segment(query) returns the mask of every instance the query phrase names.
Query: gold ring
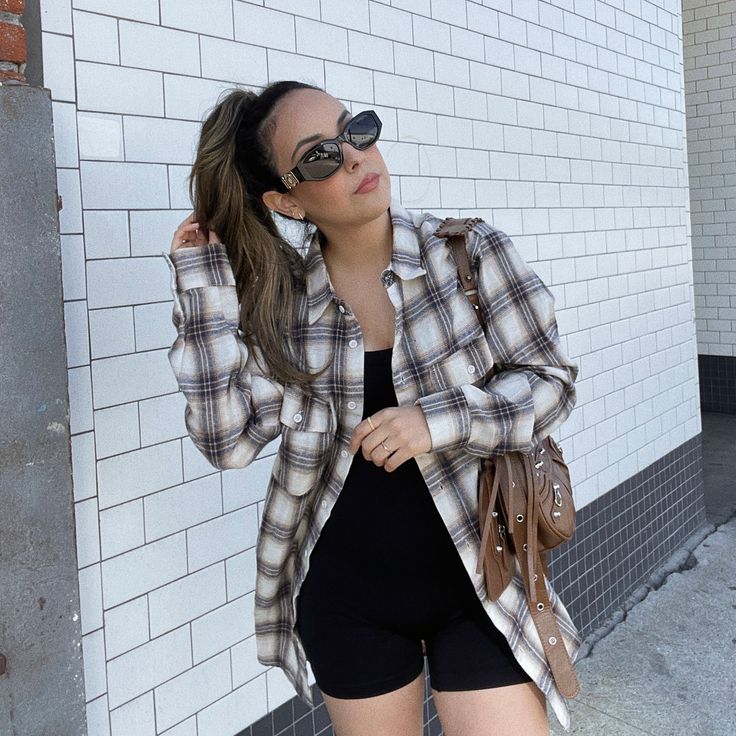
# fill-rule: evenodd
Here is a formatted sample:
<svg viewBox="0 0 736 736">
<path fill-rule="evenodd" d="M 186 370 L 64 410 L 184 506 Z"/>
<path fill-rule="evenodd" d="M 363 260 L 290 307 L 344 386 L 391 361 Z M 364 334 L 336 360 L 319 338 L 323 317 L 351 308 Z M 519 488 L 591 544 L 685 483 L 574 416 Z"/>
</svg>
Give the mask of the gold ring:
<svg viewBox="0 0 736 736">
<path fill-rule="evenodd" d="M 371 430 L 375 431 L 376 428 L 375 427 L 370 416 L 368 416 L 367 419 L 368 422 L 370 427 L 371 427 Z"/>
<path fill-rule="evenodd" d="M 387 448 L 384 442 L 381 442 L 381 445 L 385 451 L 386 450 L 389 454 L 392 452 L 388 447 Z"/>
</svg>

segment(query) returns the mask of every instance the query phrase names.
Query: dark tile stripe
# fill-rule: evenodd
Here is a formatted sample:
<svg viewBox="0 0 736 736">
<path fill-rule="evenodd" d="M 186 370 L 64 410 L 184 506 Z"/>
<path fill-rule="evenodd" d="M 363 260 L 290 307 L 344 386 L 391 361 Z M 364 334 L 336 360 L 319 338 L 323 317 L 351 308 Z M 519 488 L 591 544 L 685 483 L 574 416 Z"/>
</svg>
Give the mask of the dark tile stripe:
<svg viewBox="0 0 736 736">
<path fill-rule="evenodd" d="M 736 414 L 736 358 L 729 356 L 707 355 L 698 355 L 698 361 L 701 407 L 701 411 Z"/>
</svg>

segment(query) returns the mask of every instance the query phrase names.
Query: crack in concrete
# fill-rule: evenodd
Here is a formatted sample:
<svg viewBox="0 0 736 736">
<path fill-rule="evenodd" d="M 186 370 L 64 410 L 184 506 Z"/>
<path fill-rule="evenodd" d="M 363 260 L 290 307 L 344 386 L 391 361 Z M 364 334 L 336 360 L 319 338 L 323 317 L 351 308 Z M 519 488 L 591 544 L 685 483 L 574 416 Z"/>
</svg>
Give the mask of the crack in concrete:
<svg viewBox="0 0 736 736">
<path fill-rule="evenodd" d="M 636 588 L 624 601 L 618 609 L 614 610 L 602 624 L 584 639 L 576 658 L 576 663 L 593 655 L 596 645 L 610 634 L 616 627 L 627 619 L 629 611 L 636 605 L 645 599 L 650 593 L 659 589 L 666 583 L 670 575 L 692 569 L 698 565 L 698 559 L 694 552 L 705 540 L 720 529 L 724 525 L 736 518 L 736 511 L 733 511 L 727 518 L 717 523 L 707 522 L 692 534 L 679 549 L 674 552 L 660 567 L 653 571 L 648 580 Z"/>
</svg>

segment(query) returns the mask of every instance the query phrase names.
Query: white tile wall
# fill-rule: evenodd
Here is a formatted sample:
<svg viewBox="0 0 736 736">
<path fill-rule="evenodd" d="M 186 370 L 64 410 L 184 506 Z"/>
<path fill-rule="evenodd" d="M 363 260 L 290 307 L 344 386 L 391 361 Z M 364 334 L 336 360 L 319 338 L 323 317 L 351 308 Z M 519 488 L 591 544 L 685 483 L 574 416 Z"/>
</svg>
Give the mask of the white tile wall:
<svg viewBox="0 0 736 736">
<path fill-rule="evenodd" d="M 201 120 L 223 90 L 236 85 L 257 88 L 270 80 L 295 77 L 323 86 L 353 110 L 372 106 L 385 121 L 380 149 L 390 166 L 393 190 L 406 206 L 443 214 L 480 215 L 507 232 L 555 294 L 559 330 L 579 365 L 578 407 L 559 432 L 570 450 L 577 505 L 586 504 L 699 431 L 691 280 L 693 270 L 701 352 L 733 354 L 736 288 L 730 284 L 731 190 L 736 159 L 726 141 L 733 131 L 735 77 L 721 55 L 733 52 L 729 5 L 693 0 L 646 5 L 552 4 L 530 0 L 489 4 L 463 0 L 212 0 L 60 0 L 41 4 L 45 81 L 53 100 L 59 190 L 65 206 L 60 214 L 78 556 L 90 734 L 196 736 L 234 734 L 295 694 L 281 671 L 257 663 L 252 615 L 258 526 L 277 440 L 249 468 L 216 473 L 185 433 L 183 404 L 165 355 L 174 337 L 167 269 L 159 255 L 190 208 L 186 182 Z M 680 39 L 683 19 L 688 93 L 689 197 Z M 696 258 L 690 259 L 688 213 L 692 204 Z"/>
<path fill-rule="evenodd" d="M 110 722 L 112 736 L 126 736 L 131 733 L 140 736 L 156 736 L 153 695 L 153 691 L 150 691 L 110 712 Z"/>
<path fill-rule="evenodd" d="M 267 702 L 267 682 L 265 677 L 257 677 L 234 690 L 226 696 L 200 711 L 197 718 L 199 729 L 198 736 L 219 736 L 219 734 L 234 734 L 240 730 L 243 723 L 252 723 L 268 713 Z M 254 652 L 250 652 L 251 658 L 255 660 Z"/>
<path fill-rule="evenodd" d="M 222 80 L 234 86 L 239 83 L 246 84 L 255 84 L 262 83 L 267 74 L 266 49 L 255 46 L 250 46 L 243 43 L 203 36 L 199 38 L 202 57 L 202 76 L 208 78 L 216 80 Z"/>
<path fill-rule="evenodd" d="M 734 32 L 733 9 L 730 3 L 706 3 L 702 0 L 687 0 L 683 5 L 682 21 L 684 46 L 685 86 L 687 105 L 687 148 L 692 235 L 694 290 L 698 354 L 736 356 L 736 289 L 732 282 L 736 281 L 736 264 L 733 259 L 733 237 L 736 232 L 733 186 L 736 182 L 736 156 L 734 152 L 734 128 L 736 108 L 736 79 L 730 61 L 736 49 L 736 36 Z"/>
<path fill-rule="evenodd" d="M 86 297 L 84 239 L 81 235 L 61 235 L 62 264 L 62 282 L 63 296 L 64 300 L 81 299 Z"/>
<path fill-rule="evenodd" d="M 80 157 L 84 159 L 122 161 L 124 157 L 123 130 L 122 118 L 118 115 L 87 112 L 78 112 L 77 119 Z"/>
<path fill-rule="evenodd" d="M 104 612 L 104 619 L 107 656 L 109 660 L 150 640 L 149 628 L 148 595 L 143 595 L 135 599 L 114 607 L 106 606 Z"/>
<path fill-rule="evenodd" d="M 55 142 L 56 166 L 62 168 L 73 168 L 78 167 L 77 128 L 74 117 L 76 113 L 74 103 L 52 102 Z"/>
<path fill-rule="evenodd" d="M 162 25 L 214 36 L 233 38 L 233 4 L 231 0 L 208 0 L 204 2 L 197 0 L 160 0 L 160 16 Z"/>
<path fill-rule="evenodd" d="M 232 690 L 230 663 L 228 651 L 222 653 L 192 667 L 171 680 L 162 684 L 155 689 L 156 718 L 157 726 L 162 729 L 168 728 L 219 699 Z"/>
<path fill-rule="evenodd" d="M 163 86 L 161 73 L 138 69 L 79 61 L 76 65 L 76 77 L 79 96 L 78 105 L 81 110 L 163 116 Z"/>
<path fill-rule="evenodd" d="M 155 637 L 181 625 L 194 620 L 226 603 L 225 567 L 223 563 L 219 562 L 152 591 L 148 596 L 149 604 L 149 617 L 151 636 Z"/>
<path fill-rule="evenodd" d="M 78 11 L 74 11 L 73 15 L 75 58 L 112 64 L 120 64 L 118 33 L 118 20 L 113 17 Z"/>
</svg>

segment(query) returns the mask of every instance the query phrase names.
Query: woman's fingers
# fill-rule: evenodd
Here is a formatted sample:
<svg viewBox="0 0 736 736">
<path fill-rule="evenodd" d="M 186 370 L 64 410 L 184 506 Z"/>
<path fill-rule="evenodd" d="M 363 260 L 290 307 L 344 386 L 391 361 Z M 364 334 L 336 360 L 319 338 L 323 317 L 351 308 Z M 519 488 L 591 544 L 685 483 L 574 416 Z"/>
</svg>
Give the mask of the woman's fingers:
<svg viewBox="0 0 736 736">
<path fill-rule="evenodd" d="M 220 243 L 219 238 L 212 240 L 212 233 L 201 227 L 198 222 L 191 222 L 193 215 L 189 215 L 180 225 L 175 232 L 171 246 L 171 253 L 181 247 L 202 246 L 212 242 Z"/>
<path fill-rule="evenodd" d="M 183 221 L 175 231 L 172 239 L 171 248 L 171 252 L 188 243 L 189 240 L 193 239 L 199 226 L 198 223 L 189 222 L 187 217 L 187 220 Z"/>
</svg>

